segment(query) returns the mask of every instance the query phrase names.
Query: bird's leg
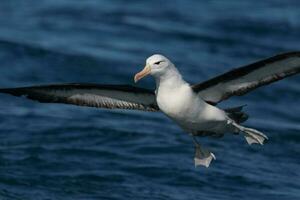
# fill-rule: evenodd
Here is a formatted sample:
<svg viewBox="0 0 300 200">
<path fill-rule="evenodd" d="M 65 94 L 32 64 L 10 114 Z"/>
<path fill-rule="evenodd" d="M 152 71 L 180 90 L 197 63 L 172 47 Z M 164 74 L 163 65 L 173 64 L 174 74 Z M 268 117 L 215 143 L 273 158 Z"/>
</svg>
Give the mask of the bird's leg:
<svg viewBox="0 0 300 200">
<path fill-rule="evenodd" d="M 268 140 L 268 137 L 264 134 L 257 130 L 250 128 L 242 126 L 233 121 L 234 120 L 228 119 L 228 124 L 233 126 L 236 130 L 237 131 L 243 133 L 246 140 L 249 145 L 256 143 L 262 145 L 264 144 L 265 140 Z"/>
<path fill-rule="evenodd" d="M 206 167 L 210 167 L 209 166 L 213 158 L 215 160 L 216 158 L 214 154 L 207 149 L 200 145 L 195 136 L 191 136 L 193 137 L 193 141 L 195 146 L 195 158 L 194 156 L 195 167 L 202 165 Z"/>
</svg>

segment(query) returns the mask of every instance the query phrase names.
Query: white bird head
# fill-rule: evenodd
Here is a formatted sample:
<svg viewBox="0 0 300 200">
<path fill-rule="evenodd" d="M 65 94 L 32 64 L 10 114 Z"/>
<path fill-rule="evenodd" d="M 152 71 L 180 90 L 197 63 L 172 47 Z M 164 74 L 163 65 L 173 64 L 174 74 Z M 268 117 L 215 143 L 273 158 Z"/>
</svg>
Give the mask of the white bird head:
<svg viewBox="0 0 300 200">
<path fill-rule="evenodd" d="M 168 60 L 165 56 L 158 54 L 156 54 L 151 56 L 146 60 L 146 64 L 143 70 L 137 73 L 134 77 L 134 81 L 136 82 L 143 78 L 144 77 L 150 74 L 153 76 L 159 76 L 163 74 L 167 71 L 167 69 L 174 65 L 173 64 L 169 59 Z"/>
</svg>

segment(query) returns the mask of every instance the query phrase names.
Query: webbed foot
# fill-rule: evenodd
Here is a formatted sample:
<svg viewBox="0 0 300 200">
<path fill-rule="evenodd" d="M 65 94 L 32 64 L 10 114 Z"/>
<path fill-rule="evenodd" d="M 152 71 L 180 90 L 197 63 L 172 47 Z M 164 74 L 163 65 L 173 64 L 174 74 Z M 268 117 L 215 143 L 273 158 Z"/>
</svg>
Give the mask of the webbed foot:
<svg viewBox="0 0 300 200">
<path fill-rule="evenodd" d="M 208 168 L 212 160 L 216 160 L 216 158 L 214 154 L 207 149 L 201 146 L 195 138 L 193 136 L 195 147 L 195 158 L 194 156 L 195 167 L 202 166 L 204 166 Z"/>
</svg>

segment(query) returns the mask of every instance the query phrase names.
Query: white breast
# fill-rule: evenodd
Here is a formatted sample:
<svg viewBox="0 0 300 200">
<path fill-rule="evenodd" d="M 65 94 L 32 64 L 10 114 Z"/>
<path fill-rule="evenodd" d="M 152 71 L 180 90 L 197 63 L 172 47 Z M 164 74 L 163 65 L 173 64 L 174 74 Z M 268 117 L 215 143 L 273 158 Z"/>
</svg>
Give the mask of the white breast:
<svg viewBox="0 0 300 200">
<path fill-rule="evenodd" d="M 193 106 L 196 102 L 195 101 L 195 97 L 196 97 L 193 93 L 189 85 L 188 84 L 184 84 L 177 87 L 172 88 L 168 87 L 159 87 L 157 91 L 157 102 L 159 107 L 164 113 L 173 118 L 183 118 L 187 116 L 188 115 L 192 114 L 193 110 Z"/>
<path fill-rule="evenodd" d="M 163 112 L 177 123 L 186 130 L 211 130 L 215 127 L 214 122 L 223 121 L 225 120 L 225 116 L 224 112 L 216 107 L 210 105 L 205 102 L 196 95 L 187 83 L 175 89 L 165 88 L 160 88 L 157 92 L 157 102 L 159 107 Z"/>
<path fill-rule="evenodd" d="M 189 84 L 183 80 L 181 76 L 173 64 L 171 64 L 165 68 L 160 71 L 153 74 L 155 78 L 157 87 L 156 94 L 156 100 L 160 110 L 177 123 L 183 128 L 189 132 L 191 132 L 194 130 L 211 131 L 218 124 L 224 124 L 226 117 L 225 113 L 221 110 L 213 106 L 208 104 L 204 101 L 195 93 L 193 91 Z"/>
</svg>

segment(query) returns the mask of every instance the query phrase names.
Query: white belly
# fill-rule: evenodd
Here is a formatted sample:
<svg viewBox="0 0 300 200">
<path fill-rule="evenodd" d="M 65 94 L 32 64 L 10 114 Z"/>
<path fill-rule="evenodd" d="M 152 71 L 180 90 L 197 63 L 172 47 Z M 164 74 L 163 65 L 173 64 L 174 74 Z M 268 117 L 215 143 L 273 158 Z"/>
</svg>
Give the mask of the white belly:
<svg viewBox="0 0 300 200">
<path fill-rule="evenodd" d="M 226 124 L 226 114 L 221 110 L 216 107 L 210 105 L 205 102 L 196 95 L 187 84 L 173 90 L 168 89 L 164 89 L 158 90 L 157 97 L 157 102 L 160 109 L 169 117 L 177 123 L 184 129 L 189 132 L 196 131 L 201 131 L 222 132 Z"/>
</svg>

